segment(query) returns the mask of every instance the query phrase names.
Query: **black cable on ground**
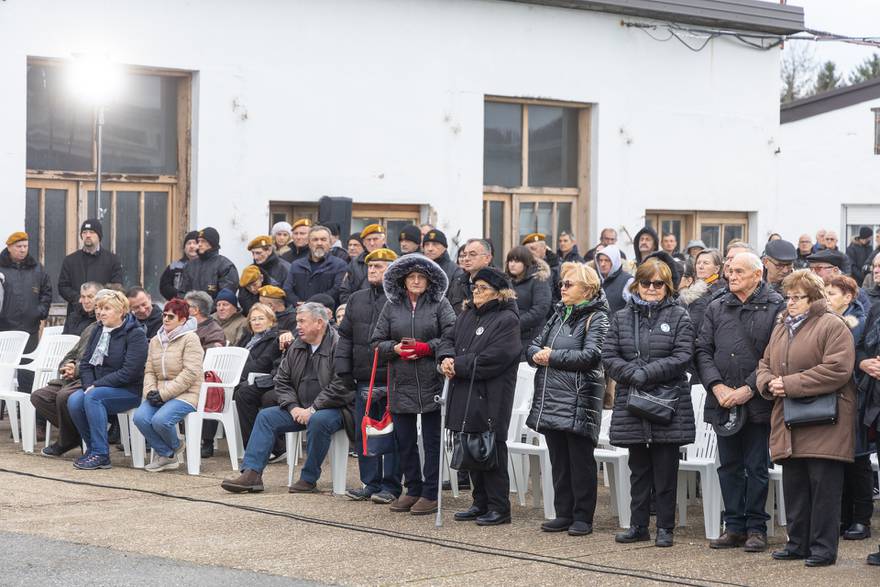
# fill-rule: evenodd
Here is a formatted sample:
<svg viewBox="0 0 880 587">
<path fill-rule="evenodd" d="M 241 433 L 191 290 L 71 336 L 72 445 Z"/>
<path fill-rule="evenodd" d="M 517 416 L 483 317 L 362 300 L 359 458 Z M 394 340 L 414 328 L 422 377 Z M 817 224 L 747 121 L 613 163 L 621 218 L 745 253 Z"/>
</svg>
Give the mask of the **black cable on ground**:
<svg viewBox="0 0 880 587">
<path fill-rule="evenodd" d="M 717 580 L 710 580 L 650 571 L 643 572 L 607 565 L 584 562 L 573 559 L 527 552 L 523 552 L 447 539 L 430 537 L 391 530 L 362 526 L 263 508 L 200 498 L 172 494 L 159 491 L 59 478 L 3 468 L 0 468 L 0 472 L 20 476 L 75 485 L 132 492 L 194 503 L 210 504 L 239 510 L 285 518 L 307 523 L 398 539 L 429 544 L 438 547 L 529 562 L 534 562 L 602 574 L 623 576 L 671 584 L 701 587 L 707 585 L 722 585 L 732 587 L 747 587 L 741 584 Z"/>
</svg>

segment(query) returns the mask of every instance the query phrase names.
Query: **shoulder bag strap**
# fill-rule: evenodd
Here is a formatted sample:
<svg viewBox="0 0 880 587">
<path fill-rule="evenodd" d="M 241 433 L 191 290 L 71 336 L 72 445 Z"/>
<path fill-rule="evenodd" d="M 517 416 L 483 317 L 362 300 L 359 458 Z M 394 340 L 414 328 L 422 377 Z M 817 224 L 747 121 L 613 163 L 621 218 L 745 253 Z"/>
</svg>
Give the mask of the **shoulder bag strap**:
<svg viewBox="0 0 880 587">
<path fill-rule="evenodd" d="M 373 365 L 372 366 L 370 382 L 368 392 L 365 409 L 365 414 L 369 415 L 376 373 L 377 369 L 378 359 L 378 346 L 376 346 L 374 353 Z"/>
<path fill-rule="evenodd" d="M 477 356 L 475 356 L 470 381 L 466 403 L 461 426 L 462 431 L 464 431 L 465 426 L 470 403 L 476 370 L 478 361 Z"/>
</svg>

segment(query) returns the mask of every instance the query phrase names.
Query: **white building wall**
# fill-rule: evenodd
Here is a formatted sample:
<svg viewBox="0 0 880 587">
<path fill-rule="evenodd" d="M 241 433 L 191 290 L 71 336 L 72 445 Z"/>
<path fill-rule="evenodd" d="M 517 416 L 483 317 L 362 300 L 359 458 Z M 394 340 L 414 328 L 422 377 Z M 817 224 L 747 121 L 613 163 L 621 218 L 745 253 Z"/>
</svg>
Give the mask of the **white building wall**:
<svg viewBox="0 0 880 587">
<path fill-rule="evenodd" d="M 863 217 L 858 223 L 880 224 L 880 155 L 874 155 L 874 114 L 871 109 L 880 107 L 880 98 L 781 125 L 780 131 L 780 186 L 778 231 L 795 238 L 802 232 L 813 234 L 820 227 L 839 231 L 842 248 L 846 247 L 845 220 L 842 216 L 842 205 L 872 205 L 877 207 L 876 215 Z"/>
<path fill-rule="evenodd" d="M 430 204 L 436 209 L 442 229 L 468 236 L 482 233 L 483 102 L 485 94 L 596 103 L 592 133 L 592 242 L 601 226 L 624 227 L 633 235 L 643 223 L 644 209 L 757 211 L 759 233 L 779 224 L 776 191 L 776 140 L 778 129 L 778 50 L 759 51 L 725 39 L 713 40 L 703 52 L 693 53 L 675 41 L 659 43 L 641 31 L 620 26 L 621 16 L 487 0 L 174 1 L 129 2 L 28 0 L 0 4 L 0 189 L 7 213 L 0 216 L 0 234 L 21 228 L 24 216 L 26 92 L 25 71 L 27 56 L 65 58 L 76 52 L 104 52 L 120 63 L 196 70 L 192 220 L 196 226 L 213 225 L 221 231 L 224 252 L 243 265 L 248 257 L 241 244 L 267 228 L 268 200 L 315 200 L 322 195 L 346 195 L 358 202 Z"/>
</svg>

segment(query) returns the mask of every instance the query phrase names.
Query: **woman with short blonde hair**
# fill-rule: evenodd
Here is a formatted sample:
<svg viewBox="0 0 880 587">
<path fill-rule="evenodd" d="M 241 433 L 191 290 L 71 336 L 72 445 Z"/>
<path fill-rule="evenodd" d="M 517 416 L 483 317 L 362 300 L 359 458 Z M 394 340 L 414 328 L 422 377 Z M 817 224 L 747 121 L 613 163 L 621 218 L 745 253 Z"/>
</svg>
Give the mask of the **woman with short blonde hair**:
<svg viewBox="0 0 880 587">
<path fill-rule="evenodd" d="M 128 313 L 130 309 L 129 299 L 120 291 L 109 289 L 102 289 L 95 295 L 95 303 L 96 307 L 101 306 L 107 306 L 122 314 Z"/>
</svg>

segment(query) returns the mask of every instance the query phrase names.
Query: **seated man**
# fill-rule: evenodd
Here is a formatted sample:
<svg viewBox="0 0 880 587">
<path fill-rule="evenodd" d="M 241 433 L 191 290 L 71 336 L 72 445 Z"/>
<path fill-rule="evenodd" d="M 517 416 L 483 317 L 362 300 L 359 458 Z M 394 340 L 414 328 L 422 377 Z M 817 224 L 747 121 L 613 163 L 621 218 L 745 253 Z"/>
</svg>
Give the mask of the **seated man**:
<svg viewBox="0 0 880 587">
<path fill-rule="evenodd" d="M 353 402 L 355 394 L 334 371 L 333 363 L 338 339 L 337 331 L 329 326 L 329 312 L 321 305 L 309 302 L 299 305 L 296 315 L 298 337 L 283 358 L 275 378 L 275 391 L 278 397 L 279 406 L 265 408 L 259 412 L 242 463 L 241 475 L 236 478 L 224 480 L 221 486 L 226 490 L 234 493 L 263 491 L 262 472 L 268 462 L 277 434 L 307 430 L 308 454 L 299 480 L 288 489 L 291 493 L 314 492 L 321 472 L 321 465 L 329 449 L 332 434 L 344 428 L 352 441 L 354 436 Z"/>
</svg>

